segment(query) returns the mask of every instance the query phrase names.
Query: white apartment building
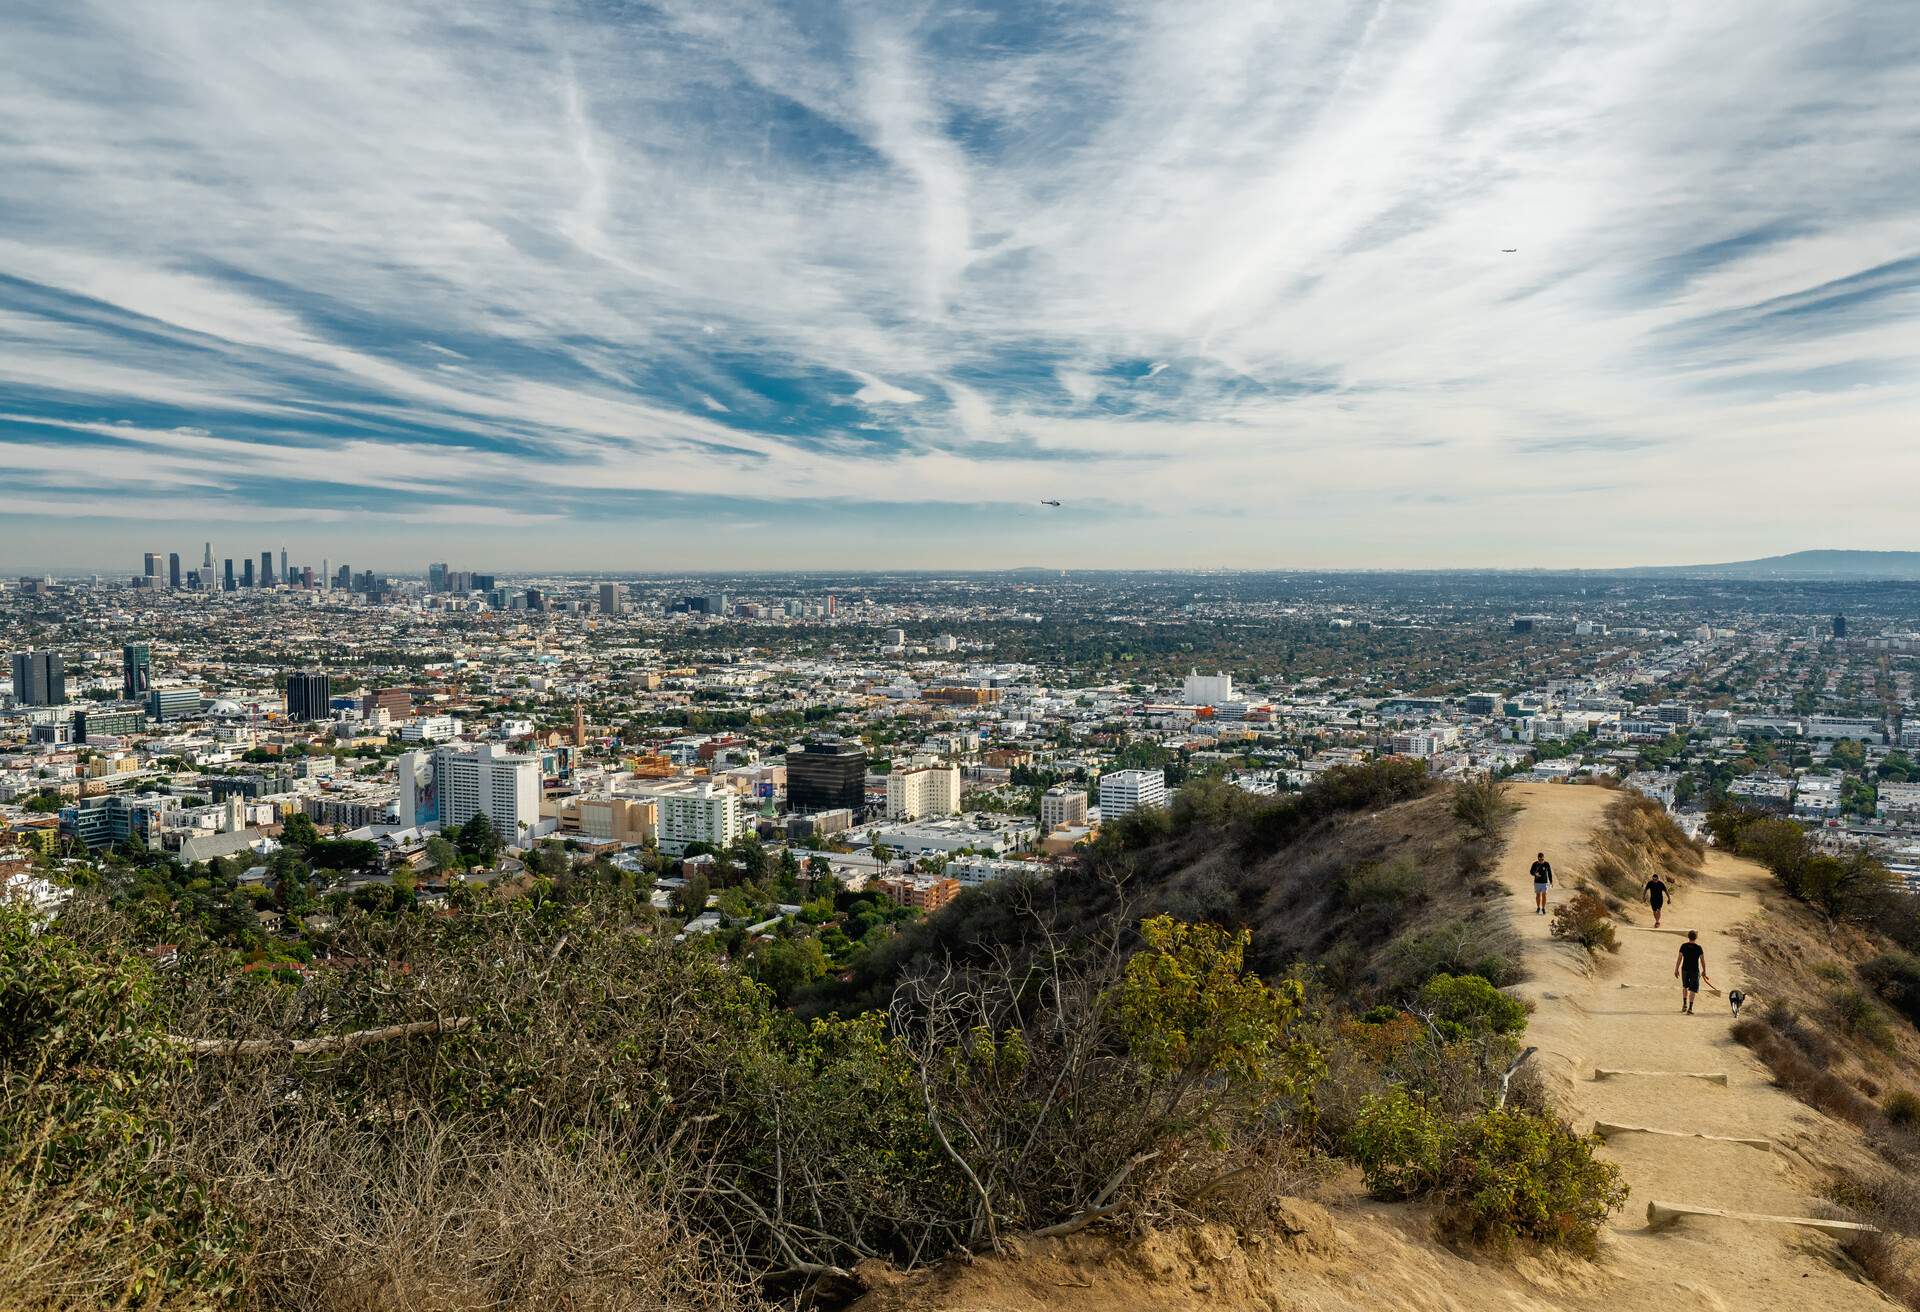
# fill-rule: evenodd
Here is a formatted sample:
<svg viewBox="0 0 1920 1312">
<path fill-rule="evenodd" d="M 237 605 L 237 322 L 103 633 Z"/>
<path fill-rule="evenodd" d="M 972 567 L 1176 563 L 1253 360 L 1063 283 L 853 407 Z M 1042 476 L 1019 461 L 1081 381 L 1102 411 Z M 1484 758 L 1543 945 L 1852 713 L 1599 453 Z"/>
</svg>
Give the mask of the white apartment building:
<svg viewBox="0 0 1920 1312">
<path fill-rule="evenodd" d="M 1088 817 L 1088 795 L 1084 789 L 1058 784 L 1046 790 L 1041 799 L 1041 825 L 1044 833 L 1064 825 L 1085 825 Z"/>
<path fill-rule="evenodd" d="M 891 820 L 914 820 L 929 815 L 951 815 L 959 812 L 961 800 L 961 773 L 957 765 L 930 765 L 895 768 L 887 777 L 887 817 Z"/>
<path fill-rule="evenodd" d="M 1841 781 L 1838 777 L 1805 775 L 1797 779 L 1792 809 L 1795 815 L 1806 817 L 1827 817 L 1839 814 L 1842 800 Z"/>
<path fill-rule="evenodd" d="M 407 742 L 450 742 L 462 736 L 464 727 L 462 721 L 456 718 L 444 716 L 423 716 L 404 724 L 401 729 L 401 740 Z"/>
<path fill-rule="evenodd" d="M 740 797 L 734 790 L 706 781 L 681 781 L 635 791 L 636 795 L 652 801 L 657 806 L 657 843 L 662 852 L 678 856 L 691 844 L 701 842 L 724 848 L 730 845 L 740 836 L 742 828 Z"/>
<path fill-rule="evenodd" d="M 398 819 L 402 827 L 411 828 L 436 823 L 447 829 L 455 828 L 484 813 L 507 844 L 524 843 L 540 825 L 541 777 L 537 759 L 510 754 L 497 745 L 452 744 L 431 749 L 404 753 L 396 761 L 399 778 Z"/>
<path fill-rule="evenodd" d="M 1158 769 L 1124 769 L 1103 774 L 1099 780 L 1099 796 L 1102 821 L 1106 823 L 1141 807 L 1163 807 L 1167 800 L 1164 772 Z"/>
<path fill-rule="evenodd" d="M 1394 754 L 1423 758 L 1429 757 L 1458 744 L 1460 737 L 1459 729 L 1454 726 L 1434 726 L 1426 728 L 1395 733 L 1391 740 L 1391 749 Z"/>
<path fill-rule="evenodd" d="M 1882 782 L 1878 788 L 1878 814 L 1881 819 L 1898 823 L 1920 823 L 1920 783 Z"/>
<path fill-rule="evenodd" d="M 1846 738 L 1865 743 L 1876 743 L 1880 741 L 1883 727 L 1880 721 L 1867 718 L 1813 715 L 1806 718 L 1805 731 L 1807 737 L 1818 740 L 1835 740 Z"/>
<path fill-rule="evenodd" d="M 1212 706 L 1236 701 L 1232 676 L 1224 672 L 1205 676 L 1198 674 L 1197 669 L 1190 672 L 1183 682 L 1182 700 L 1184 704 L 1192 706 Z"/>
<path fill-rule="evenodd" d="M 1903 717 L 1899 738 L 1899 745 L 1905 749 L 1920 748 L 1920 720 L 1910 720 Z"/>
</svg>

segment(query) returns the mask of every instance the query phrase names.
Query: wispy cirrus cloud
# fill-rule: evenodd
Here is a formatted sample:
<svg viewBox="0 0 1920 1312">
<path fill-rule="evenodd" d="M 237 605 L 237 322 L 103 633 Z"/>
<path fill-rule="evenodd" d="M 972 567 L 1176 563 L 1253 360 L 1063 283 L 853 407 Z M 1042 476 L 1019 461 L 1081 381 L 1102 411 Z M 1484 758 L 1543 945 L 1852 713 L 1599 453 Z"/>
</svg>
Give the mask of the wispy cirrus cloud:
<svg viewBox="0 0 1920 1312">
<path fill-rule="evenodd" d="M 518 529 L 526 557 L 595 559 L 636 542 L 700 563 L 683 517 L 736 508 L 784 541 L 766 562 L 854 563 L 879 531 L 897 563 L 1538 563 L 1660 559 L 1718 532 L 1727 556 L 1782 545 L 1747 512 L 1790 458 L 1820 462 L 1795 495 L 1848 545 L 1906 545 L 1920 354 L 1920 194 L 1905 163 L 1920 132 L 1920 40 L 1900 5 L 1787 3 L 1758 12 L 1665 2 L 1586 11 L 1529 3 L 900 5 L 483 1 L 461 9 L 359 0 L 324 6 L 236 3 L 187 6 L 28 3 L 0 15 L 0 458 L 0 515 L 156 521 L 155 488 L 232 524 L 353 523 L 373 551 L 408 524 L 497 550 Z M 1068 500 L 1068 515 L 1012 518 L 1042 494 Z M 1369 504 L 1392 509 L 1391 540 L 1358 528 Z"/>
</svg>

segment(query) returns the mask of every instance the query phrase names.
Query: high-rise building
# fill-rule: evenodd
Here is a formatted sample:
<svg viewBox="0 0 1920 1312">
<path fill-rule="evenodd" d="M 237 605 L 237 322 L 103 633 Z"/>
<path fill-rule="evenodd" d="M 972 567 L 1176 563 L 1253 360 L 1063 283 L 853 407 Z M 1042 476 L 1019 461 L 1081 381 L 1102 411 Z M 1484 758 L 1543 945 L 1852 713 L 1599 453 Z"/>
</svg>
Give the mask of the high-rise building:
<svg viewBox="0 0 1920 1312">
<path fill-rule="evenodd" d="M 1063 825 L 1084 825 L 1088 818 L 1088 795 L 1084 789 L 1064 784 L 1057 784 L 1046 790 L 1041 799 L 1041 825 L 1043 832 L 1049 832 Z"/>
<path fill-rule="evenodd" d="M 1164 771 L 1157 769 L 1123 769 L 1102 774 L 1098 782 L 1102 823 L 1107 823 L 1134 810 L 1149 807 L 1161 807 L 1167 804 Z"/>
<path fill-rule="evenodd" d="M 351 590 L 352 584 L 352 575 L 350 566 L 343 564 L 336 573 L 334 587 L 345 590 Z"/>
<path fill-rule="evenodd" d="M 927 765 L 898 767 L 889 773 L 887 783 L 887 817 L 896 820 L 915 820 L 927 815 L 951 815 L 960 811 L 961 779 L 958 765 Z M 788 783 L 791 791 L 791 769 Z"/>
<path fill-rule="evenodd" d="M 148 694 L 147 716 L 154 721 L 170 721 L 198 715 L 203 708 L 203 699 L 199 688 L 154 688 Z"/>
<path fill-rule="evenodd" d="M 256 586 L 254 564 L 253 558 L 249 557 L 243 561 L 243 570 L 241 586 L 250 590 Z"/>
<path fill-rule="evenodd" d="M 864 809 L 867 753 L 859 744 L 839 741 L 819 741 L 805 744 L 799 751 L 789 751 L 786 756 L 789 808 L 797 813 L 845 808 L 859 815 Z"/>
<path fill-rule="evenodd" d="M 1847 621 L 1844 615 L 1836 613 L 1832 621 L 1832 634 L 1835 639 L 1844 639 L 1847 635 Z"/>
<path fill-rule="evenodd" d="M 1184 680 L 1182 695 L 1183 704 L 1191 706 L 1217 706 L 1235 701 L 1235 696 L 1232 676 L 1224 672 L 1213 675 L 1200 675 L 1195 669 Z"/>
<path fill-rule="evenodd" d="M 477 746 L 454 744 L 404 753 L 398 758 L 399 786 L 399 824 L 410 828 L 437 822 L 448 830 L 459 826 L 484 813 L 505 841 L 518 846 L 538 823 L 541 796 L 539 762 L 534 757 L 513 755 L 494 743 Z"/>
<path fill-rule="evenodd" d="M 330 711 L 330 677 L 322 672 L 296 672 L 289 675 L 286 692 L 287 711 L 289 719 L 300 722 L 307 722 L 328 719 Z"/>
<path fill-rule="evenodd" d="M 209 572 L 213 567 L 214 563 L 214 559 L 211 552 L 211 543 L 208 541 L 204 543 L 203 554 L 202 569 Z"/>
<path fill-rule="evenodd" d="M 128 644 L 123 646 L 123 695 L 125 699 L 134 700 L 145 697 L 151 689 L 151 667 L 150 646 L 146 644 Z"/>
<path fill-rule="evenodd" d="M 693 843 L 700 842 L 719 848 L 730 846 L 742 832 L 740 795 L 729 788 L 714 785 L 711 781 L 675 781 L 640 790 L 639 795 L 657 806 L 657 842 L 661 852 L 677 856 Z"/>
<path fill-rule="evenodd" d="M 283 546 L 280 551 L 280 568 L 278 577 L 282 583 L 291 583 L 288 566 L 288 550 Z"/>
<path fill-rule="evenodd" d="M 428 592 L 439 593 L 448 591 L 448 584 L 449 566 L 445 563 L 437 563 L 428 565 Z"/>
<path fill-rule="evenodd" d="M 321 588 L 325 590 L 331 590 L 333 582 L 330 559 L 323 557 L 323 565 L 319 576 Z"/>
<path fill-rule="evenodd" d="M 67 702 L 64 659 L 60 654 L 30 650 L 13 654 L 11 661 L 15 703 L 24 706 L 63 705 Z"/>
<path fill-rule="evenodd" d="M 619 613 L 624 591 L 623 586 L 616 582 L 603 582 L 599 589 L 599 607 L 602 614 L 612 615 Z"/>
<path fill-rule="evenodd" d="M 223 590 L 230 592 L 236 590 L 236 583 L 233 558 L 225 558 L 223 576 Z"/>
<path fill-rule="evenodd" d="M 181 588 L 182 582 L 181 559 L 179 553 L 173 552 L 168 554 L 168 584 L 169 588 L 176 591 Z"/>
<path fill-rule="evenodd" d="M 273 570 L 272 553 L 269 549 L 260 553 L 260 564 L 259 585 L 264 588 L 273 586 L 275 579 Z"/>
</svg>

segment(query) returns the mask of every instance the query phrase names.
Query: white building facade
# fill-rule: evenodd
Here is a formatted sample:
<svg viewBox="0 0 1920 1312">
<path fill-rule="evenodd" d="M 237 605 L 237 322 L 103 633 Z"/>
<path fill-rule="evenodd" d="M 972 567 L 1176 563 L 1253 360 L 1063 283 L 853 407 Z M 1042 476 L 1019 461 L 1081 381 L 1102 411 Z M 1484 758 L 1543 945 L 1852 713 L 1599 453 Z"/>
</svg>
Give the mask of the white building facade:
<svg viewBox="0 0 1920 1312">
<path fill-rule="evenodd" d="M 1118 817 L 1140 808 L 1165 806 L 1167 799 L 1164 772 L 1158 769 L 1126 769 L 1104 773 L 1098 781 L 1102 823 L 1109 823 Z"/>
<path fill-rule="evenodd" d="M 961 798 L 961 771 L 955 765 L 926 765 L 898 768 L 889 774 L 887 784 L 887 817 L 894 820 L 912 820 L 931 815 L 947 815 L 959 813 Z"/>
<path fill-rule="evenodd" d="M 511 754 L 494 744 L 474 746 L 456 744 L 402 754 L 397 761 L 399 780 L 398 819 L 402 827 L 411 828 L 437 823 L 447 830 L 462 826 L 477 815 L 485 814 L 506 843 L 517 845 L 527 840 L 540 825 L 541 777 L 537 759 Z"/>
</svg>

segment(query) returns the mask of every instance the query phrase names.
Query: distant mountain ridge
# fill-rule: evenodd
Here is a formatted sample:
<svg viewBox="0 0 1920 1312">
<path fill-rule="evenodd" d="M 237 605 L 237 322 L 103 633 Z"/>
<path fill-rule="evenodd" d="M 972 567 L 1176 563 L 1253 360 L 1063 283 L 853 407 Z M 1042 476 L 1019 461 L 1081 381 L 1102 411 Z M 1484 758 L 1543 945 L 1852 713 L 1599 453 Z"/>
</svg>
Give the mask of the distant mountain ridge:
<svg viewBox="0 0 1920 1312">
<path fill-rule="evenodd" d="M 1920 551 L 1892 551 L 1815 549 L 1743 561 L 1685 566 L 1664 566 L 1629 568 L 1613 572 L 1634 575 L 1677 575 L 1714 576 L 1743 579 L 1827 579 L 1920 581 Z"/>
</svg>

